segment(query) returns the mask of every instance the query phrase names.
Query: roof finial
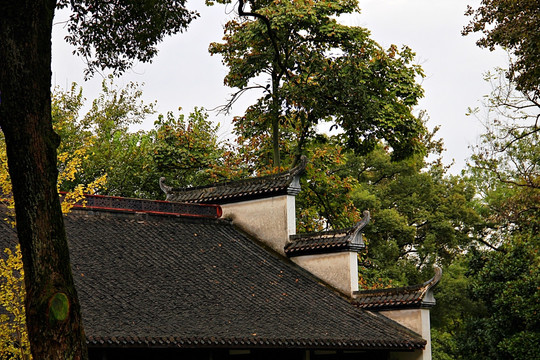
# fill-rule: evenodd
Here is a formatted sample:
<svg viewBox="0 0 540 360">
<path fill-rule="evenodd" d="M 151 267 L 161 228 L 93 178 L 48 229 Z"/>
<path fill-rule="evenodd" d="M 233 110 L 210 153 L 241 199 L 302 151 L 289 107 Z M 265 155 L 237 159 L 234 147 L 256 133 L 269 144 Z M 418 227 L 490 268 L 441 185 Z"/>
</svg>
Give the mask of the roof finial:
<svg viewBox="0 0 540 360">
<path fill-rule="evenodd" d="M 170 194 L 171 187 L 167 186 L 165 183 L 166 180 L 165 177 L 160 177 L 159 181 L 159 185 L 162 191 L 167 195 L 167 199 L 169 198 L 169 194 Z"/>
<path fill-rule="evenodd" d="M 304 172 L 307 165 L 308 160 L 306 156 L 304 155 L 302 155 L 299 160 L 297 165 L 289 171 L 290 175 L 293 176 L 299 175 L 303 173 Z"/>
<path fill-rule="evenodd" d="M 365 226 L 369 223 L 370 219 L 370 214 L 368 210 L 364 210 L 363 213 L 363 218 L 354 225 L 352 235 L 352 239 L 353 243 L 358 244 L 362 243 L 363 245 L 363 240 L 361 234 L 362 231 Z"/>
<path fill-rule="evenodd" d="M 370 213 L 368 210 L 364 210 L 362 215 L 363 215 L 362 219 L 358 222 L 355 224 L 355 228 L 357 228 L 360 230 L 362 229 L 369 223 L 370 219 Z"/>
</svg>

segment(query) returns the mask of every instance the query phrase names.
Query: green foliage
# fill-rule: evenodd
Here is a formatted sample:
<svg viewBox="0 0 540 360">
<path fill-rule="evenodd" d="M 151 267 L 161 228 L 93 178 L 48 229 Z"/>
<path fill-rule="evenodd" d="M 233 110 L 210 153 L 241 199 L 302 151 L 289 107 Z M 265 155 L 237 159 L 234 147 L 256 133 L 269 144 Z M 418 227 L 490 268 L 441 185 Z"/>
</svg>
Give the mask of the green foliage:
<svg viewBox="0 0 540 360">
<path fill-rule="evenodd" d="M 498 237 L 494 236 L 495 241 L 509 231 L 523 230 L 540 231 L 540 215 L 538 205 L 540 201 L 540 129 L 537 121 L 540 114 L 540 105 L 527 93 L 516 91 L 513 83 L 504 78 L 504 70 L 499 69 L 495 74 L 488 74 L 485 78 L 491 82 L 493 89 L 485 105 L 488 110 L 484 122 L 487 131 L 482 135 L 480 144 L 473 149 L 474 151 L 469 169 L 470 174 L 482 196 L 479 210 L 492 227 L 500 233 Z"/>
<path fill-rule="evenodd" d="M 297 197 L 297 227 L 299 232 L 307 232 L 350 227 L 359 220 L 363 210 L 370 210 L 372 220 L 365 233 L 369 251 L 361 255 L 361 286 L 367 288 L 392 285 L 400 286 L 419 283 L 433 277 L 431 265 L 447 266 L 477 238 L 484 222 L 476 212 L 475 189 L 466 178 L 448 176 L 439 156 L 442 150 L 442 143 L 433 139 L 435 134 L 428 134 L 423 139 L 423 144 L 434 161 L 427 162 L 426 157 L 420 154 L 396 162 L 387 146 L 379 143 L 371 153 L 359 155 L 343 146 L 338 136 L 315 135 L 306 142 L 304 152 L 309 160 L 302 182 L 302 191 Z M 267 151 L 266 161 L 253 161 L 254 157 L 260 160 L 268 143 L 269 133 L 257 133 L 255 124 L 251 123 L 245 128 L 239 128 L 246 137 L 240 137 L 244 149 L 252 149 L 246 157 L 253 165 L 256 173 L 264 172 L 264 165 L 271 169 L 271 161 Z M 285 138 L 282 146 L 288 156 L 283 158 L 293 165 L 295 142 Z M 293 121 L 285 124 L 294 132 Z"/>
<path fill-rule="evenodd" d="M 366 235 L 370 240 L 370 251 L 374 266 L 387 274 L 389 278 L 400 280 L 402 284 L 422 282 L 417 269 L 431 269 L 432 264 L 449 265 L 476 236 L 476 227 L 480 220 L 471 207 L 474 191 L 469 185 L 460 178 L 444 176 L 444 170 L 440 164 L 428 165 L 419 158 L 395 163 L 390 161 L 390 157 L 379 151 L 363 160 L 361 169 L 366 169 L 360 175 L 359 181 L 364 184 L 364 188 L 375 197 L 376 201 L 365 202 L 365 197 L 357 197 L 356 202 L 358 208 L 367 207 L 369 203 L 374 203 L 374 207 L 368 207 L 372 212 L 373 223 L 366 231 Z"/>
<path fill-rule="evenodd" d="M 459 351 L 460 347 L 460 337 L 463 337 L 464 325 L 467 318 L 474 314 L 485 312 L 485 308 L 482 303 L 477 301 L 472 298 L 469 292 L 469 288 L 470 280 L 468 276 L 469 264 L 467 255 L 464 254 L 456 257 L 452 263 L 444 268 L 442 279 L 435 289 L 434 294 L 437 304 L 430 312 L 432 331 L 432 347 L 433 359 L 437 360 L 458 359 L 460 355 Z"/>
<path fill-rule="evenodd" d="M 472 253 L 470 263 L 470 275 L 471 279 L 470 290 L 473 299 L 481 302 L 485 307 L 485 311 L 475 314 L 468 318 L 463 336 L 459 341 L 462 347 L 461 351 L 464 359 L 537 359 L 540 352 L 540 319 L 538 315 L 540 308 L 540 292 L 538 288 L 540 281 L 540 255 L 538 250 L 540 245 L 540 237 L 536 234 L 523 234 L 514 237 L 503 245 L 499 251 L 476 251 Z"/>
<path fill-rule="evenodd" d="M 79 113 L 83 107 L 85 100 L 82 96 L 82 89 L 75 85 L 67 92 L 56 90 L 53 95 L 52 111 L 54 124 L 61 124 L 58 130 L 61 140 L 61 148 L 70 153 L 75 153 L 82 147 L 86 148 L 86 155 L 81 162 L 82 171 L 72 179 L 62 185 L 61 190 L 67 191 L 81 184 L 87 184 L 106 176 L 106 189 L 99 192 L 119 196 L 143 196 L 148 193 L 149 182 L 155 182 L 155 174 L 149 166 L 153 139 L 143 131 L 131 132 L 129 127 L 139 124 L 148 116 L 154 113 L 153 106 L 144 104 L 140 99 L 142 93 L 137 84 L 130 83 L 120 90 L 114 86 L 112 78 L 103 81 L 101 94 L 93 102 L 88 112 L 82 118 Z"/>
<path fill-rule="evenodd" d="M 463 31 L 464 35 L 474 32 L 481 32 L 485 36 L 476 42 L 478 46 L 492 50 L 498 45 L 511 51 L 517 60 L 513 63 L 508 73 L 509 78 L 516 81 L 517 89 L 526 92 L 534 92 L 536 97 L 540 96 L 540 46 L 540 16 L 538 0 L 521 0 L 517 1 L 501 0 L 482 0 L 481 5 L 475 10 L 469 6 L 466 15 L 472 16 L 471 22 Z"/>
<path fill-rule="evenodd" d="M 438 160 L 428 163 L 423 156 L 419 155 L 400 161 L 393 161 L 390 153 L 383 145 L 379 145 L 371 153 L 361 156 L 341 148 L 333 137 L 318 136 L 307 148 L 310 161 L 307 168 L 307 173 L 302 182 L 303 191 L 297 196 L 299 231 L 310 231 L 328 229 L 336 229 L 352 226 L 360 217 L 363 210 L 370 210 L 372 219 L 365 231 L 369 251 L 361 257 L 361 280 L 366 288 L 382 284 L 407 285 L 421 282 L 432 276 L 431 265 L 447 266 L 468 247 L 478 234 L 483 223 L 473 208 L 475 190 L 470 183 L 459 177 L 446 176 L 444 168 Z M 434 156 L 440 153 L 442 144 L 432 140 L 431 134 L 424 144 Z"/>
<path fill-rule="evenodd" d="M 540 109 L 528 92 L 517 92 L 512 82 L 503 77 L 500 69 L 496 75 L 487 77 L 494 85 L 493 92 L 487 99 L 486 133 L 482 136 L 480 144 L 475 148 L 469 167 L 470 180 L 479 191 L 474 207 L 483 220 L 482 236 L 477 238 L 479 245 L 470 249 L 465 260 L 453 263 L 449 269 L 451 278 L 441 282 L 437 296 L 440 308 L 447 307 L 449 311 L 444 313 L 436 308 L 434 312 L 434 358 L 479 359 L 538 359 L 540 339 L 538 314 L 540 292 L 538 286 L 540 282 L 539 225 L 538 202 L 540 198 L 539 187 L 538 129 L 536 121 Z M 467 265 L 464 279 L 461 263 Z M 452 304 L 459 304 L 458 312 L 453 310 Z M 462 279 L 466 280 L 466 291 L 462 283 Z"/>
<path fill-rule="evenodd" d="M 208 121 L 208 115 L 202 110 L 196 108 L 186 119 L 184 115 L 179 115 L 176 119 L 170 111 L 165 117 L 160 115 L 155 123 L 155 143 L 152 153 L 152 160 L 157 171 L 168 179 L 170 184 L 179 187 L 205 185 L 213 181 L 213 169 L 219 166 L 226 150 L 219 144 L 217 134 L 219 125 L 214 125 Z"/>
<path fill-rule="evenodd" d="M 77 47 L 74 53 L 85 58 L 88 66 L 87 75 L 92 75 L 97 71 L 111 68 L 118 74 L 123 72 L 132 66 L 134 60 L 145 62 L 151 61 L 157 52 L 156 46 L 165 36 L 177 33 L 186 29 L 188 25 L 198 14 L 185 8 L 185 0 L 164 1 L 146 0 L 131 0 L 119 2 L 108 2 L 89 0 L 60 0 L 57 5 L 58 9 L 70 6 L 72 12 L 68 24 L 69 35 L 65 39 L 71 44 Z"/>
<path fill-rule="evenodd" d="M 131 83 L 123 88 L 117 88 L 110 77 L 103 82 L 101 95 L 93 101 L 88 112 L 83 117 L 79 114 L 85 103 L 81 89 L 75 85 L 68 91 L 56 90 L 53 94 L 53 120 L 62 139 L 60 151 L 66 154 L 77 154 L 84 150 L 77 163 L 78 172 L 62 183 L 60 189 L 67 192 L 83 184 L 95 184 L 98 178 L 105 188 L 94 188 L 95 192 L 106 195 L 155 199 L 164 196 L 158 182 L 159 176 L 165 176 L 172 186 L 195 186 L 209 183 L 217 176 L 211 169 L 219 167 L 226 150 L 225 146 L 218 141 L 218 126 L 211 123 L 203 109 L 197 109 L 187 117 L 180 115 L 176 118 L 173 113 L 158 116 L 153 129 L 133 131 L 133 127 L 141 124 L 143 120 L 154 115 L 153 104 L 145 104 L 141 99 L 142 93 L 138 85 Z M 68 166 L 61 161 L 60 168 L 64 170 Z"/>
</svg>

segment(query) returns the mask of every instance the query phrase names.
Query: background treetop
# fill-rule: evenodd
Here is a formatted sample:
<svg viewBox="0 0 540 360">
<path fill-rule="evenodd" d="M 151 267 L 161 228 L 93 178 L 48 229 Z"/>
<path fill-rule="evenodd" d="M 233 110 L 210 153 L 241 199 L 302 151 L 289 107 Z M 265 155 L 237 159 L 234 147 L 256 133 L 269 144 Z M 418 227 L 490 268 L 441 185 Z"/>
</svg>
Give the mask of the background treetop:
<svg viewBox="0 0 540 360">
<path fill-rule="evenodd" d="M 413 114 L 413 108 L 424 94 L 418 80 L 424 76 L 421 67 L 414 63 L 414 54 L 407 46 L 400 49 L 392 44 L 386 51 L 370 37 L 370 32 L 362 27 L 345 25 L 339 22 L 339 16 L 359 10 L 356 0 L 332 1 L 325 0 L 311 1 L 278 0 L 274 1 L 252 1 L 248 3 L 250 10 L 238 10 L 249 17 L 229 21 L 225 26 L 224 42 L 210 44 L 210 53 L 221 55 L 229 71 L 224 80 L 226 85 L 237 89 L 224 109 L 228 110 L 238 97 L 248 90 L 259 89 L 263 94 L 236 123 L 236 130 L 248 122 L 249 137 L 272 131 L 274 167 L 278 164 L 276 155 L 279 139 L 287 138 L 295 140 L 295 155 L 297 159 L 304 149 L 307 141 L 316 134 L 316 125 L 326 122 L 341 130 L 341 144 L 363 154 L 372 150 L 381 139 L 393 150 L 392 155 L 396 160 L 424 150 L 422 140 L 426 133 L 423 122 Z"/>
<path fill-rule="evenodd" d="M 515 57 L 515 61 L 509 69 L 508 75 L 511 79 L 515 79 L 518 90 L 535 92 L 540 97 L 540 6 L 537 0 L 521 0 L 517 1 L 501 0 L 482 0 L 481 5 L 476 9 L 468 7 L 466 14 L 472 17 L 471 21 L 463 30 L 464 36 L 473 32 L 481 32 L 484 36 L 477 41 L 478 46 L 494 50 L 497 45 L 509 50 Z"/>
</svg>

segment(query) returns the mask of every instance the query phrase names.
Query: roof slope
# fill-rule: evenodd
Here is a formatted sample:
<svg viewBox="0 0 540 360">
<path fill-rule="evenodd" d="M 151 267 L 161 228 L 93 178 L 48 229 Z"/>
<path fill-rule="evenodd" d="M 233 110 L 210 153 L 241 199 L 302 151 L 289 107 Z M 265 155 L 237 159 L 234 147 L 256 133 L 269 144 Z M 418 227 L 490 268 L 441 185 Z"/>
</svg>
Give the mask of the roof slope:
<svg viewBox="0 0 540 360">
<path fill-rule="evenodd" d="M 66 217 L 66 227 L 69 239 L 73 273 L 80 298 L 86 334 L 91 345 L 104 346 L 196 346 L 291 347 L 369 349 L 403 349 L 422 348 L 426 342 L 415 333 L 380 315 L 357 309 L 346 300 L 318 282 L 306 272 L 285 259 L 270 253 L 235 229 L 230 223 L 219 220 L 181 218 L 170 216 L 123 214 L 107 212 L 77 210 Z M 6 247 L 6 241 L 16 242 L 14 232 L 4 223 L 0 228 L 1 245 Z"/>
<path fill-rule="evenodd" d="M 165 185 L 165 178 L 160 178 L 160 185 L 162 189 L 166 194 L 168 201 L 194 203 L 219 204 L 278 195 L 288 194 L 295 195 L 300 191 L 299 175 L 304 171 L 307 163 L 306 157 L 302 155 L 299 165 L 287 171 L 277 174 L 265 176 L 215 184 L 207 186 L 188 188 L 172 188 Z"/>
</svg>

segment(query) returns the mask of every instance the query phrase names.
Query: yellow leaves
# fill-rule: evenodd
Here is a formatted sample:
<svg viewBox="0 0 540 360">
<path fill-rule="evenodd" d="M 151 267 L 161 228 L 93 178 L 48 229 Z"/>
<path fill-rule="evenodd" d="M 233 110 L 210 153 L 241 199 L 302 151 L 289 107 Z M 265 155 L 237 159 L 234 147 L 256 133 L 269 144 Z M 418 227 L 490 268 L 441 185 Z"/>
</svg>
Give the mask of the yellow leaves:
<svg viewBox="0 0 540 360">
<path fill-rule="evenodd" d="M 5 259 L 0 258 L 0 306 L 4 313 L 0 318 L 0 358 L 10 358 L 31 359 L 28 335 L 26 329 L 26 320 L 24 306 L 25 291 L 24 282 L 24 274 L 21 254 L 19 245 L 17 245 L 14 253 L 10 248 L 4 250 L 7 256 Z"/>
<path fill-rule="evenodd" d="M 7 156 L 5 144 L 2 140 L 0 143 L 0 202 L 5 206 L 6 206 L 9 212 L 13 214 L 14 208 L 14 201 L 11 195 L 12 190 L 12 186 L 10 178 L 8 171 Z M 9 218 L 3 219 L 14 227 L 14 221 Z"/>
<path fill-rule="evenodd" d="M 86 148 L 81 148 L 76 150 L 73 152 L 66 152 L 58 154 L 58 162 L 62 165 L 59 173 L 58 180 L 59 186 L 65 181 L 70 181 L 74 180 L 78 171 L 82 169 L 82 163 L 86 156 Z"/>
<path fill-rule="evenodd" d="M 60 152 L 57 156 L 60 171 L 58 176 L 57 189 L 59 190 L 63 183 L 68 182 L 75 181 L 78 174 L 83 170 L 83 161 L 89 157 L 88 150 L 92 144 L 91 140 L 87 142 L 77 149 L 69 151 Z M 105 174 L 88 184 L 79 184 L 72 190 L 65 194 L 61 205 L 63 213 L 68 213 L 75 204 L 82 201 L 84 198 L 84 194 L 93 194 L 98 190 L 104 188 L 107 180 L 107 175 Z"/>
<path fill-rule="evenodd" d="M 398 50 L 396 45 L 392 44 L 388 50 L 388 56 L 391 58 L 395 58 L 396 54 L 397 52 L 398 54 Z"/>
<path fill-rule="evenodd" d="M 96 193 L 98 189 L 104 189 L 107 181 L 107 175 L 105 174 L 100 177 L 96 179 L 92 182 L 86 185 L 82 184 L 77 185 L 73 190 L 65 194 L 61 205 L 63 213 L 68 213 L 71 209 L 76 203 L 82 203 L 82 205 L 86 205 L 85 198 L 85 194 L 89 194 L 91 195 Z"/>
</svg>

